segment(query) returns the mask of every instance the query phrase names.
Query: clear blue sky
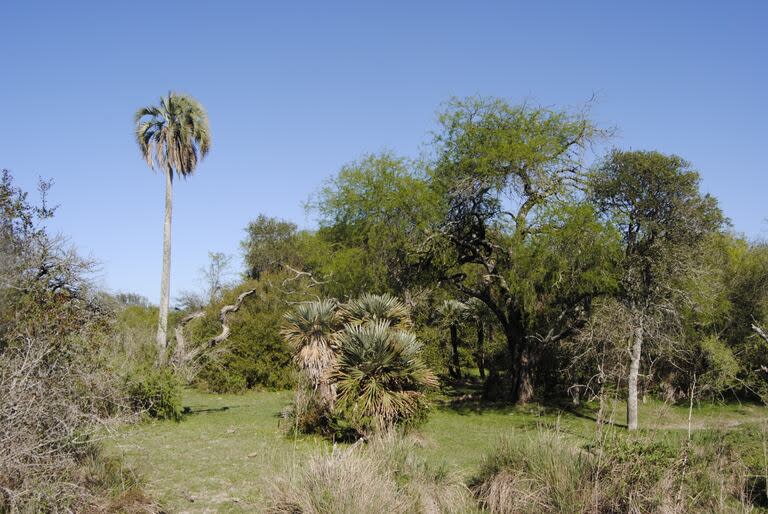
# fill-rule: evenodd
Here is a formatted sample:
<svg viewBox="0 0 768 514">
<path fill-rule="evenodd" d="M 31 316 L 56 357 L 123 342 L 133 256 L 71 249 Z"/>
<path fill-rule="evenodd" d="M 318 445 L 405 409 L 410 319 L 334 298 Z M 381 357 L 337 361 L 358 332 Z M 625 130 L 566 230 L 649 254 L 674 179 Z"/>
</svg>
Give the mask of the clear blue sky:
<svg viewBox="0 0 768 514">
<path fill-rule="evenodd" d="M 197 272 L 211 249 L 238 255 L 245 224 L 261 212 L 313 226 L 301 205 L 326 177 L 362 154 L 387 148 L 412 156 L 427 139 L 439 104 L 453 95 L 492 95 L 559 106 L 575 106 L 597 93 L 596 120 L 619 128 L 616 146 L 680 153 L 701 171 L 704 189 L 716 195 L 737 230 L 755 238 L 766 236 L 768 211 L 768 2 L 663 1 L 351 2 L 106 2 L 3 0 L 0 11 L 0 167 L 11 169 L 21 185 L 31 189 L 38 175 L 55 179 L 54 200 L 62 205 L 53 227 L 68 235 L 81 251 L 102 260 L 101 282 L 112 290 L 134 291 L 158 299 L 164 182 L 143 164 L 132 136 L 132 116 L 137 107 L 155 102 L 170 89 L 193 94 L 208 108 L 214 141 L 211 154 L 191 179 L 175 188 L 172 291 L 197 286 Z"/>
</svg>

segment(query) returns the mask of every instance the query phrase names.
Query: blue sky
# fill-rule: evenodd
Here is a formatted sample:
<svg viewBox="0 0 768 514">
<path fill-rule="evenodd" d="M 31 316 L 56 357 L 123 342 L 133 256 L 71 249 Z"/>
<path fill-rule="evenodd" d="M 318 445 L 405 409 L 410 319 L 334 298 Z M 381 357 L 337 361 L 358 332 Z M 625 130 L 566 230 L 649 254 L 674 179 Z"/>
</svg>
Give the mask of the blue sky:
<svg viewBox="0 0 768 514">
<path fill-rule="evenodd" d="M 768 144 L 768 2 L 649 1 L 367 2 L 46 2 L 6 0 L 0 6 L 0 167 L 11 169 L 20 185 L 32 189 L 38 175 L 56 180 L 52 198 L 62 206 L 52 228 L 67 234 L 78 249 L 102 261 L 101 283 L 112 290 L 134 291 L 157 300 L 161 259 L 163 181 L 143 164 L 132 136 L 132 113 L 171 89 L 193 94 L 208 108 L 214 141 L 212 152 L 193 177 L 175 188 L 172 291 L 194 288 L 209 250 L 238 254 L 245 224 L 261 212 L 312 227 L 314 222 L 301 205 L 339 166 L 366 153 L 387 149 L 414 156 L 428 139 L 439 104 L 452 96 L 490 95 L 551 106 L 578 106 L 596 93 L 595 120 L 619 130 L 613 143 L 621 148 L 651 149 L 680 154 L 701 171 L 704 189 L 717 196 L 736 230 L 755 238 L 768 234 L 768 171 L 764 151 Z"/>
</svg>

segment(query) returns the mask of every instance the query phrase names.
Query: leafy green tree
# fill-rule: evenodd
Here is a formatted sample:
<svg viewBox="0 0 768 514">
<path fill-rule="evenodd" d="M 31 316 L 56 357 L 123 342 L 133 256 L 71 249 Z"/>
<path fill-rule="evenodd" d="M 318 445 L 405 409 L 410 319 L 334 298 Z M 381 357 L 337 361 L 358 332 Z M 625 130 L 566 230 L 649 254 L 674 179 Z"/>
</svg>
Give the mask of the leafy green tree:
<svg viewBox="0 0 768 514">
<path fill-rule="evenodd" d="M 610 277 L 598 271 L 610 267 L 613 234 L 602 225 L 587 205 L 568 205 L 572 194 L 585 175 L 584 152 L 601 133 L 584 114 L 527 106 L 513 106 L 502 100 L 471 98 L 451 101 L 440 116 L 440 128 L 435 139 L 435 159 L 431 175 L 433 189 L 441 199 L 441 221 L 431 237 L 425 239 L 422 249 L 430 254 L 444 281 L 451 283 L 463 296 L 480 299 L 493 312 L 505 336 L 510 357 L 511 398 L 522 403 L 531 399 L 534 392 L 534 377 L 542 348 L 552 345 L 570 335 L 585 319 L 593 297 L 610 286 Z"/>
<path fill-rule="evenodd" d="M 376 155 L 368 155 L 357 161 L 344 166 L 335 177 L 326 183 L 310 206 L 319 214 L 320 222 L 319 238 L 330 244 L 331 254 L 322 265 L 322 274 L 333 282 L 327 293 L 338 297 L 359 295 L 368 292 L 401 294 L 425 279 L 424 268 L 419 255 L 414 251 L 415 245 L 435 218 L 438 198 L 433 194 L 426 176 L 413 163 L 387 152 Z"/>
<path fill-rule="evenodd" d="M 590 197 L 603 212 L 608 214 L 623 236 L 624 256 L 621 264 L 622 272 L 619 294 L 633 319 L 628 380 L 627 420 L 630 431 L 637 428 L 638 377 L 644 340 L 648 329 L 652 322 L 669 303 L 670 294 L 669 283 L 672 278 L 685 272 L 693 250 L 707 236 L 721 227 L 724 220 L 714 198 L 699 192 L 699 175 L 681 157 L 648 151 L 616 151 L 612 152 L 591 176 Z"/>
<path fill-rule="evenodd" d="M 163 250 L 163 264 L 159 308 L 159 320 L 156 341 L 160 363 L 166 356 L 168 313 L 170 298 L 171 232 L 172 210 L 172 188 L 174 175 L 185 178 L 193 173 L 200 159 L 204 158 L 209 152 L 211 141 L 208 117 L 202 106 L 192 97 L 169 92 L 167 96 L 161 98 L 157 106 L 142 107 L 135 113 L 135 136 L 143 158 L 152 169 L 159 168 L 165 176 L 166 187 Z"/>
<path fill-rule="evenodd" d="M 299 233 L 296 224 L 289 221 L 260 214 L 256 219 L 250 222 L 246 228 L 247 237 L 241 243 L 247 269 L 247 275 L 251 278 L 258 279 L 262 273 L 275 272 L 280 272 L 285 264 L 300 269 L 303 265 L 300 253 Z"/>
</svg>

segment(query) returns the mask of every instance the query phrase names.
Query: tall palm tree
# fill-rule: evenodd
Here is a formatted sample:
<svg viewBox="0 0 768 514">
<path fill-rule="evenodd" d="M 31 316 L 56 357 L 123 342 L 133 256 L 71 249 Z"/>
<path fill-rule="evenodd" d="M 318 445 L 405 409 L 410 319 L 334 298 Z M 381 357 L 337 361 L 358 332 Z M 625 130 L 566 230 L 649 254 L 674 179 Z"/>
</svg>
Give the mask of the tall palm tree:
<svg viewBox="0 0 768 514">
<path fill-rule="evenodd" d="M 199 160 L 207 155 L 211 142 L 208 117 L 200 103 L 190 96 L 169 92 L 166 97 L 161 98 L 158 106 L 143 107 L 135 113 L 135 135 L 143 157 L 153 170 L 158 169 L 164 173 L 166 182 L 163 257 L 158 328 L 156 338 L 158 350 L 158 360 L 161 364 L 165 357 L 170 288 L 172 189 L 174 174 L 184 178 L 192 174 Z"/>
</svg>

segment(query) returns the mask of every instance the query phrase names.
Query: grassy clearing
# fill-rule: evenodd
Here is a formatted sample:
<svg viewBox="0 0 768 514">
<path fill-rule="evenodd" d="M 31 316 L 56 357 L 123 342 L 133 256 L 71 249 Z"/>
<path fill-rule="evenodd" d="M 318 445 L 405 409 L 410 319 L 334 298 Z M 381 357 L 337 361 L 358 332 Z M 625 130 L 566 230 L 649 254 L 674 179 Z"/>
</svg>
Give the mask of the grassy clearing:
<svg viewBox="0 0 768 514">
<path fill-rule="evenodd" d="M 154 422 L 128 427 L 113 441 L 112 450 L 123 454 L 128 464 L 134 466 L 146 479 L 148 492 L 170 512 L 244 512 L 264 510 L 266 497 L 277 474 L 298 474 L 314 455 L 330 452 L 332 444 L 314 437 L 286 438 L 278 428 L 278 414 L 292 397 L 292 392 L 251 392 L 241 395 L 216 395 L 187 391 L 184 404 L 192 411 L 179 423 L 170 421 Z M 443 467 L 464 477 L 469 477 L 480 469 L 483 455 L 497 448 L 501 440 L 535 436 L 541 432 L 558 431 L 577 447 L 589 443 L 594 433 L 594 408 L 588 405 L 575 412 L 537 406 L 519 407 L 486 405 L 470 400 L 447 402 L 435 410 L 416 436 L 419 454 L 432 466 Z M 762 454 L 761 436 L 766 412 L 764 408 L 748 405 L 707 405 L 694 407 L 693 428 L 698 431 L 723 430 L 738 444 L 753 446 L 756 462 Z M 658 402 L 650 402 L 641 407 L 641 421 L 646 427 L 636 437 L 682 439 L 687 435 L 688 409 L 682 406 L 671 406 Z M 624 405 L 618 403 L 612 407 L 617 431 L 624 422 Z"/>
</svg>

